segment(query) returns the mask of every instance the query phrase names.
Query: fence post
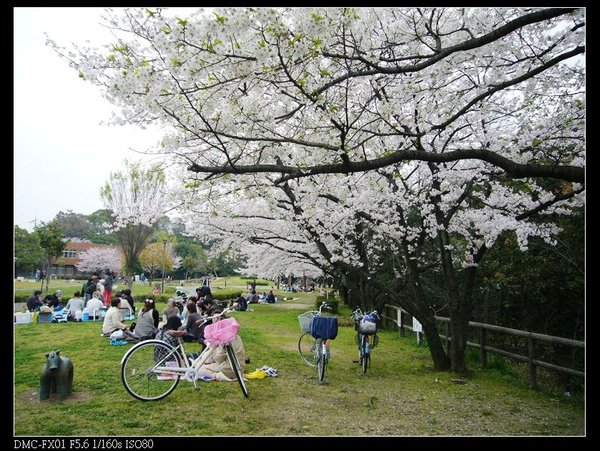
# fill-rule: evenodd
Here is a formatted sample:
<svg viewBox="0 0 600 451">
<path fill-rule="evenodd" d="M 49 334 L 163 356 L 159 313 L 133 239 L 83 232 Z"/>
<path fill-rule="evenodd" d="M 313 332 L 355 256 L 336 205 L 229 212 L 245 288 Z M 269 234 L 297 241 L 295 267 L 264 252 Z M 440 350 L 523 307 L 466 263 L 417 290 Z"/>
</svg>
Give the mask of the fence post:
<svg viewBox="0 0 600 451">
<path fill-rule="evenodd" d="M 535 343 L 533 338 L 529 336 L 528 341 L 528 348 L 529 370 L 529 384 L 531 388 L 537 388 L 537 384 L 536 365 L 532 362 L 535 358 Z"/>
<path fill-rule="evenodd" d="M 405 335 L 405 331 L 403 326 L 402 315 L 402 310 L 398 309 L 397 312 L 397 324 L 399 328 L 399 335 L 402 337 L 406 336 Z"/>
<path fill-rule="evenodd" d="M 486 349 L 487 343 L 487 331 L 483 328 L 479 328 L 480 349 L 480 363 L 483 368 L 487 368 L 487 347 Z"/>
</svg>

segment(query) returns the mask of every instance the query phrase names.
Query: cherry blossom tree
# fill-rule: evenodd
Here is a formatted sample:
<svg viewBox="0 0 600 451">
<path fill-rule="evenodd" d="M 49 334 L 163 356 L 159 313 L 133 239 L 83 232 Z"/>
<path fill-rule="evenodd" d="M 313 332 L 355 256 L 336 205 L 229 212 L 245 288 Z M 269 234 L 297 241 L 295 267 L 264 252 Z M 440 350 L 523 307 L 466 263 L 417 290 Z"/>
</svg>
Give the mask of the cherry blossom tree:
<svg viewBox="0 0 600 451">
<path fill-rule="evenodd" d="M 119 14 L 108 12 L 108 25 L 124 37 L 108 51 L 79 47 L 70 52 L 54 46 L 78 68 L 81 77 L 103 87 L 108 98 L 122 107 L 124 121 L 143 123 L 160 120 L 176 130 L 163 140 L 161 151 L 178 155 L 195 173 L 278 173 L 280 180 L 317 174 L 373 170 L 403 161 L 420 160 L 440 163 L 469 158 L 485 161 L 514 177 L 549 176 L 583 183 L 584 173 L 580 159 L 583 82 L 582 60 L 585 25 L 583 11 L 572 8 L 529 9 L 511 8 L 393 8 L 377 9 L 349 8 L 315 9 L 233 8 L 182 18 L 170 17 L 150 9 L 126 10 Z M 529 131 L 514 126 L 535 118 Z M 552 151 L 561 143 L 574 143 L 559 153 Z"/>
<path fill-rule="evenodd" d="M 116 122 L 161 123 L 171 129 L 154 151 L 165 155 L 171 164 L 188 170 L 190 180 L 173 190 L 174 196 L 184 202 L 191 233 L 219 236 L 223 246 L 235 246 L 248 256 L 249 267 L 268 273 L 278 260 L 335 276 L 360 303 L 393 299 L 422 321 L 436 369 L 465 370 L 464 351 L 477 267 L 489 246 L 503 233 L 515 233 L 523 250 L 532 235 L 551 243 L 558 229 L 547 213 L 566 214 L 584 203 L 585 11 L 574 8 L 280 8 L 220 9 L 183 18 L 148 9 L 108 12 L 107 23 L 120 38 L 110 49 L 75 48 L 69 51 L 49 42 L 78 69 L 80 77 L 100 86 L 107 97 L 121 108 L 122 115 Z M 423 288 L 422 273 L 439 269 L 451 316 L 449 356 L 440 344 L 433 311 Z M 401 290 L 411 295 L 402 299 Z"/>
<path fill-rule="evenodd" d="M 108 268 L 112 273 L 120 274 L 123 267 L 123 256 L 116 247 L 93 247 L 79 254 L 80 262 L 76 266 L 78 271 L 90 273 L 96 272 L 101 273 Z"/>
<path fill-rule="evenodd" d="M 110 180 L 106 182 L 100 193 L 105 206 L 112 211 L 114 222 L 106 225 L 117 235 L 122 249 L 125 261 L 124 267 L 126 274 L 131 276 L 137 269 L 140 254 L 147 244 L 155 228 L 155 225 L 166 212 L 169 206 L 165 192 L 165 175 L 162 169 L 157 165 L 146 168 L 139 162 L 131 163 L 125 160 L 123 171 L 111 173 Z"/>
</svg>

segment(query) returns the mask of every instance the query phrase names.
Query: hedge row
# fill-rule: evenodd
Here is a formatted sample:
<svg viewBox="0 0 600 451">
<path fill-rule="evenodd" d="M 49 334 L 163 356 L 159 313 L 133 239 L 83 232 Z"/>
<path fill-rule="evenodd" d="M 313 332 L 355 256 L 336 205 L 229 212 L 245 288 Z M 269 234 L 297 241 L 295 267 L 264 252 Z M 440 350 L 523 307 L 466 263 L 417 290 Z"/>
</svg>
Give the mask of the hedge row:
<svg viewBox="0 0 600 451">
<path fill-rule="evenodd" d="M 253 277 L 247 276 L 241 276 L 240 279 L 242 280 L 253 281 L 255 282 L 257 286 L 265 286 L 272 285 L 273 281 L 266 280 L 262 279 L 257 279 Z"/>
<path fill-rule="evenodd" d="M 220 289 L 218 290 L 213 290 L 212 293 L 214 299 L 224 301 L 232 299 L 237 299 L 243 292 L 239 289 Z M 169 300 L 167 299 L 174 297 L 172 294 L 167 293 L 171 290 L 166 289 L 167 294 L 153 295 L 156 302 L 165 303 Z M 26 302 L 31 295 L 32 294 L 18 294 L 14 296 L 14 303 L 22 302 Z M 149 293 L 144 294 L 133 295 L 135 303 L 144 303 Z M 71 297 L 63 295 L 61 303 L 66 304 Z M 176 290 L 172 290 L 173 294 Z"/>
<path fill-rule="evenodd" d="M 223 289 L 221 290 L 212 290 L 212 295 L 215 300 L 223 301 L 227 301 L 232 299 L 236 299 L 242 294 L 241 290 L 237 289 Z M 169 299 L 175 297 L 169 294 L 161 294 L 157 295 L 153 295 L 153 296 L 157 303 L 166 303 Z M 137 304 L 138 302 L 144 304 L 148 294 L 142 294 L 140 295 L 135 295 L 134 300 Z"/>
</svg>

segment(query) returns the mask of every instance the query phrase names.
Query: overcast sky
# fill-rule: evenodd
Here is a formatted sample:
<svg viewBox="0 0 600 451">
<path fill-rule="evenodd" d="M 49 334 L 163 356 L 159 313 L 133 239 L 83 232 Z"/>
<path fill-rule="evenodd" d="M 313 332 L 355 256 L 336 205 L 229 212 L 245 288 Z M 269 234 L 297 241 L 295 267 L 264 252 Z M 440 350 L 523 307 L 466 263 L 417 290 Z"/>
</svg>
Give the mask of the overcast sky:
<svg viewBox="0 0 600 451">
<path fill-rule="evenodd" d="M 82 43 L 86 40 L 98 45 L 113 41 L 110 33 L 99 24 L 103 8 L 53 8 L 14 8 L 14 224 L 32 230 L 35 221 L 51 221 L 59 211 L 71 210 L 76 213 L 89 214 L 104 207 L 99 195 L 100 187 L 108 180 L 110 173 L 120 170 L 123 159 L 136 160 L 145 158 L 129 149 L 143 150 L 155 144 L 160 136 L 157 132 L 141 130 L 132 126 L 123 127 L 99 125 L 108 120 L 114 107 L 102 97 L 99 88 L 78 78 L 76 71 L 68 66 L 67 62 L 45 45 L 44 31 L 59 45 L 68 46 L 72 42 Z"/>
</svg>

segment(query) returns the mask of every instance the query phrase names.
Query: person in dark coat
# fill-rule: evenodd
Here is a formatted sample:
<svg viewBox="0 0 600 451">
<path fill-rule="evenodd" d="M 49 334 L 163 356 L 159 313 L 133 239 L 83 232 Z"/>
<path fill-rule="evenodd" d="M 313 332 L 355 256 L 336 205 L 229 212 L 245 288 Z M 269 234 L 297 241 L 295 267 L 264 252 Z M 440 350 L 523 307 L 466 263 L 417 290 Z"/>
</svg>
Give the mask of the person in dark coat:
<svg viewBox="0 0 600 451">
<path fill-rule="evenodd" d="M 28 298 L 26 302 L 27 306 L 27 309 L 32 312 L 35 311 L 39 311 L 40 307 L 44 304 L 43 303 L 41 298 L 42 292 L 41 290 L 35 290 L 33 294 L 30 298 Z"/>
</svg>

